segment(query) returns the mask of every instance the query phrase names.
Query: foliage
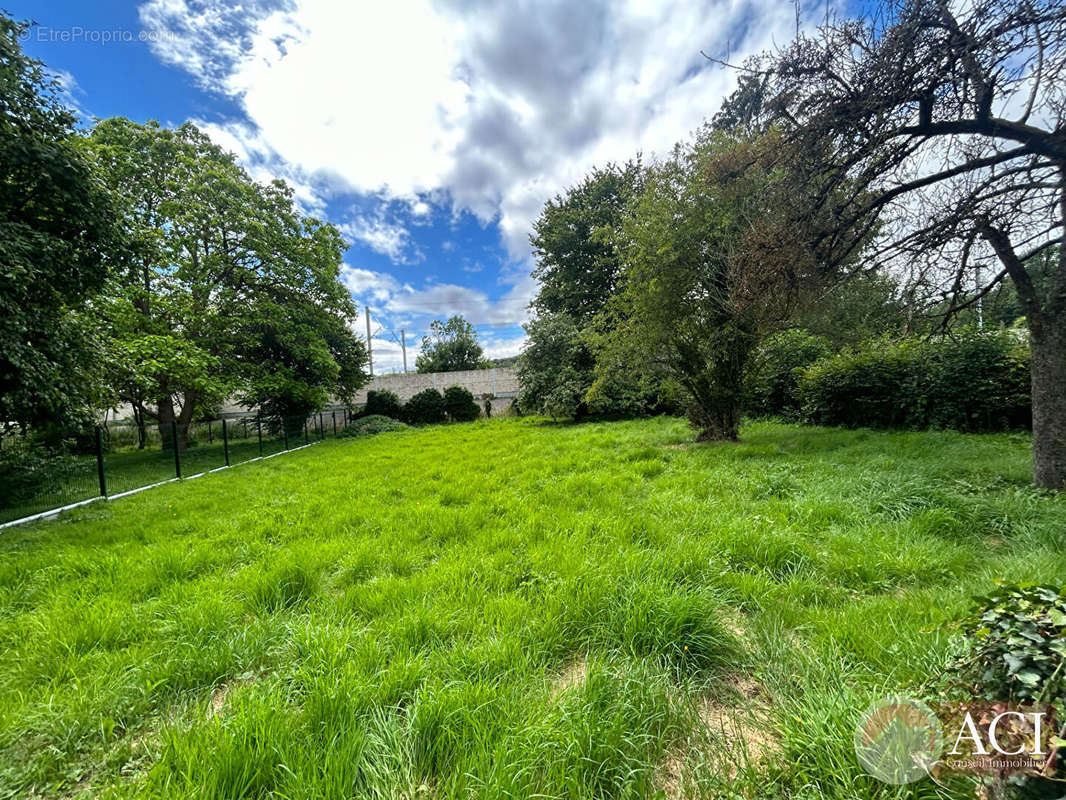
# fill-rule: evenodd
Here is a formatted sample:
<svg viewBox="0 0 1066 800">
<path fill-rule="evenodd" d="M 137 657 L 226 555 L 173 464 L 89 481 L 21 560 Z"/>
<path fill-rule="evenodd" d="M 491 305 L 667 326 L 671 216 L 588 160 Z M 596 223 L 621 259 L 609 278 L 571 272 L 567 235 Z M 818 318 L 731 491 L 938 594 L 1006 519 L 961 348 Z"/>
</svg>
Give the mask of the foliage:
<svg viewBox="0 0 1066 800">
<path fill-rule="evenodd" d="M 1048 585 L 1014 584 L 1000 582 L 997 588 L 987 596 L 974 598 L 971 614 L 959 624 L 966 639 L 967 652 L 949 667 L 947 674 L 948 684 L 962 687 L 965 696 L 997 701 L 1032 702 L 1061 701 L 1066 695 L 1066 589 Z"/>
<path fill-rule="evenodd" d="M 491 364 L 485 359 L 474 327 L 461 316 L 450 317 L 445 323 L 435 319 L 430 326 L 430 335 L 423 337 L 421 351 L 416 360 L 417 371 L 421 373 L 446 372 L 487 368 Z"/>
<path fill-rule="evenodd" d="M 767 336 L 754 352 L 745 380 L 745 392 L 748 412 L 757 415 L 783 415 L 791 417 L 798 416 L 801 410 L 801 403 L 797 393 L 798 382 L 803 370 L 818 361 L 832 355 L 832 348 L 828 340 L 804 330 L 791 329 Z"/>
<path fill-rule="evenodd" d="M 304 415 L 319 409 L 331 395 L 346 401 L 367 381 L 365 344 L 350 329 L 356 311 L 348 291 L 338 278 L 344 244 L 336 228 L 299 214 L 290 188 L 278 180 L 266 186 L 255 181 L 225 152 L 189 123 L 171 131 L 151 121 L 143 126 L 118 117 L 99 122 L 84 142 L 111 189 L 129 247 L 111 277 L 105 296 L 93 305 L 102 337 L 109 342 L 110 379 L 117 398 L 133 405 L 140 422 L 147 416 L 166 426 L 172 419 L 184 424 L 198 416 L 198 410 L 233 394 L 271 420 Z"/>
<path fill-rule="evenodd" d="M 602 370 L 610 376 L 596 374 L 596 362 L 603 354 L 597 331 L 613 324 L 607 305 L 618 289 L 624 261 L 619 242 L 625 210 L 643 184 L 643 168 L 638 160 L 595 169 L 580 182 L 546 204 L 534 226 L 531 240 L 537 260 L 533 275 L 541 285 L 531 305 L 537 315 L 525 326 L 528 341 L 517 363 L 521 391 L 517 402 L 524 410 L 557 418 L 582 418 L 591 414 L 622 416 L 644 414 L 660 409 L 661 382 L 630 364 L 623 370 Z"/>
<path fill-rule="evenodd" d="M 402 418 L 403 408 L 400 400 L 397 394 L 388 390 L 368 390 L 366 403 L 362 413 L 367 416 L 376 415 L 383 416 L 398 420 Z"/>
<path fill-rule="evenodd" d="M 1066 96 L 1066 18 L 1061 0 L 977 0 L 963 4 L 932 0 L 886 0 L 854 19 L 828 17 L 817 32 L 801 34 L 789 45 L 752 59 L 745 67 L 747 76 L 717 118 L 722 125 L 780 131 L 791 146 L 784 156 L 805 181 L 823 188 L 811 196 L 810 213 L 830 208 L 836 220 L 834 236 L 878 228 L 877 257 L 896 264 L 907 276 L 907 293 L 921 291 L 944 299 L 938 310 L 947 317 L 969 310 L 1008 277 L 1030 330 L 1034 483 L 1042 487 L 1066 490 L 1066 249 L 1066 142 L 1061 133 Z"/>
<path fill-rule="evenodd" d="M 548 202 L 535 222 L 530 239 L 537 262 L 532 274 L 541 286 L 531 305 L 541 315 L 564 314 L 580 328 L 602 311 L 608 299 L 615 293 L 622 268 L 622 258 L 616 239 L 626 207 L 641 188 L 644 171 L 638 159 L 620 166 L 614 165 L 593 169 L 582 181 Z"/>
<path fill-rule="evenodd" d="M 437 389 L 429 388 L 417 393 L 407 400 L 403 409 L 404 421 L 413 424 L 427 424 L 438 423 L 446 421 L 444 398 Z"/>
<path fill-rule="evenodd" d="M 50 447 L 33 437 L 13 436 L 4 439 L 0 448 L 0 509 L 7 509 L 23 505 L 41 493 L 52 491 L 84 472 L 79 466 L 78 459 L 63 448 Z"/>
<path fill-rule="evenodd" d="M 100 290 L 105 280 L 109 252 L 121 247 L 108 194 L 74 140 L 75 115 L 61 103 L 58 83 L 47 76 L 41 64 L 23 54 L 18 41 L 30 28 L 0 13 L 0 432 L 13 422 L 25 425 L 72 415 L 87 419 L 104 394 L 97 377 L 100 354 L 89 333 L 91 326 L 78 310 L 84 299 Z"/>
<path fill-rule="evenodd" d="M 575 320 L 565 312 L 536 317 L 526 324 L 527 342 L 519 358 L 516 372 L 520 386 L 517 402 L 525 412 L 542 414 L 556 418 L 580 418 L 587 413 L 585 396 L 593 380 L 594 359 L 581 337 L 581 332 Z"/>
<path fill-rule="evenodd" d="M 952 336 L 928 340 L 908 339 L 900 342 L 878 341 L 860 349 L 852 349 L 813 365 L 801 376 L 798 387 L 806 419 L 817 424 L 879 427 L 950 428 L 966 431 L 984 431 L 1026 427 L 1028 423 L 1029 396 L 1028 353 L 1010 332 L 963 330 Z"/>
<path fill-rule="evenodd" d="M 454 385 L 445 388 L 443 395 L 444 408 L 448 418 L 454 422 L 475 421 L 480 415 L 481 410 L 475 401 L 472 392 L 462 386 Z"/>
<path fill-rule="evenodd" d="M 740 422 L 743 378 L 751 353 L 762 337 L 786 321 L 800 298 L 822 285 L 822 262 L 810 242 L 817 238 L 817 225 L 829 222 L 813 215 L 802 228 L 796 224 L 790 209 L 803 201 L 804 188 L 795 184 L 786 171 L 771 164 L 781 144 L 776 137 L 738 138 L 704 129 L 692 143 L 677 147 L 671 157 L 648 171 L 643 192 L 631 207 L 624 225 L 627 266 L 618 305 L 620 323 L 606 336 L 613 354 L 605 363 L 637 363 L 671 378 L 682 387 L 689 401 L 689 416 L 701 439 L 736 439 Z"/>
<path fill-rule="evenodd" d="M 393 417 L 376 414 L 371 414 L 359 418 L 346 426 L 338 435 L 342 437 L 360 437 L 395 431 L 408 429 L 409 426 Z"/>
<path fill-rule="evenodd" d="M 926 333 L 929 322 L 917 319 L 917 314 L 908 311 L 904 288 L 889 274 L 859 272 L 799 306 L 792 319 L 793 324 L 827 340 L 835 351 L 847 346 L 856 346 L 868 341 L 889 336 L 897 336 L 908 329 L 915 333 Z"/>
</svg>

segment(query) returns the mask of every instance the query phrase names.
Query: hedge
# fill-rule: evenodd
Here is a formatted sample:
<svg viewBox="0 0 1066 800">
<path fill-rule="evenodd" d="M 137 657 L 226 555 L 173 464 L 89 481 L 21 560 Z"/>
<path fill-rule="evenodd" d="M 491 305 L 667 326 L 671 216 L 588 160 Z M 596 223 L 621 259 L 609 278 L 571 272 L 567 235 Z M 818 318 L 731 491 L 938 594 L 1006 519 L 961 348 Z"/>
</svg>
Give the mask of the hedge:
<svg viewBox="0 0 1066 800">
<path fill-rule="evenodd" d="M 910 339 L 899 342 L 879 341 L 860 349 L 847 351 L 809 366 L 799 378 L 797 392 L 804 418 L 813 424 L 875 427 L 946 428 L 974 432 L 1031 427 L 1030 367 L 1028 350 L 1013 332 L 969 330 L 929 340 Z"/>
<path fill-rule="evenodd" d="M 464 387 L 457 385 L 446 387 L 443 397 L 445 411 L 449 419 L 457 422 L 477 420 L 481 410 L 475 401 L 472 393 Z"/>
<path fill-rule="evenodd" d="M 402 418 L 402 404 L 397 394 L 387 390 L 370 390 L 367 394 L 367 399 L 363 412 L 364 416 L 378 415 L 398 420 Z"/>
<path fill-rule="evenodd" d="M 767 337 L 760 345 L 753 356 L 745 381 L 745 404 L 748 412 L 755 415 L 780 415 L 797 419 L 801 414 L 802 406 L 797 390 L 799 379 L 805 369 L 815 363 L 832 355 L 833 349 L 828 339 L 811 333 L 805 330 L 798 329 L 785 331 Z"/>
<path fill-rule="evenodd" d="M 413 424 L 427 424 L 445 422 L 446 414 L 443 397 L 437 389 L 429 388 L 414 395 L 405 403 L 403 410 L 404 421 Z"/>
</svg>

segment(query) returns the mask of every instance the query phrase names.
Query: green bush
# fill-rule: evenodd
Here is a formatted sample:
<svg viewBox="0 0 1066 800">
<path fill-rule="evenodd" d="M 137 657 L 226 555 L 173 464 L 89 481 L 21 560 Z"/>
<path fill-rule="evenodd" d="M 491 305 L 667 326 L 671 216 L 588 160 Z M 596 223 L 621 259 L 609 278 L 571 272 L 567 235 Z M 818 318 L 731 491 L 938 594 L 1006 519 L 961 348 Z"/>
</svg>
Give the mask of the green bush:
<svg viewBox="0 0 1066 800">
<path fill-rule="evenodd" d="M 474 399 L 472 392 L 462 386 L 454 385 L 446 388 L 443 397 L 446 414 L 453 421 L 460 422 L 476 420 L 480 414 L 480 409 Z"/>
<path fill-rule="evenodd" d="M 396 393 L 386 390 L 370 390 L 367 394 L 367 399 L 363 412 L 363 416 L 379 415 L 397 420 L 402 418 L 403 409 L 400 399 Z"/>
<path fill-rule="evenodd" d="M 403 412 L 405 421 L 412 424 L 428 424 L 444 422 L 446 418 L 444 399 L 438 390 L 430 388 L 417 393 L 408 400 L 404 407 Z"/>
<path fill-rule="evenodd" d="M 944 673 L 948 686 L 959 688 L 963 697 L 1002 701 L 1041 702 L 1066 697 L 1066 605 L 1066 590 L 1060 587 L 1001 583 L 991 594 L 975 599 L 970 615 L 960 623 L 966 650 Z"/>
<path fill-rule="evenodd" d="M 1013 334 L 1001 331 L 983 332 L 971 330 L 929 340 L 880 341 L 815 363 L 802 373 L 797 389 L 805 420 L 816 424 L 879 427 L 946 428 L 972 432 L 1022 428 L 1031 425 L 1028 352 Z"/>
<path fill-rule="evenodd" d="M 79 475 L 78 461 L 75 457 L 64 451 L 52 449 L 30 438 L 17 436 L 4 439 L 0 448 L 0 508 L 11 508 L 28 502 L 39 494 L 58 491 L 69 481 Z"/>
<path fill-rule="evenodd" d="M 782 415 L 788 417 L 798 417 L 801 412 L 801 404 L 797 390 L 799 379 L 805 369 L 815 363 L 832 355 L 832 346 L 825 337 L 815 335 L 805 330 L 788 330 L 767 337 L 755 352 L 746 379 L 746 404 L 748 412 L 755 415 Z"/>
<path fill-rule="evenodd" d="M 410 428 L 406 424 L 393 418 L 381 415 L 369 415 L 360 418 L 346 426 L 338 435 L 344 437 L 357 437 L 371 435 Z"/>
</svg>

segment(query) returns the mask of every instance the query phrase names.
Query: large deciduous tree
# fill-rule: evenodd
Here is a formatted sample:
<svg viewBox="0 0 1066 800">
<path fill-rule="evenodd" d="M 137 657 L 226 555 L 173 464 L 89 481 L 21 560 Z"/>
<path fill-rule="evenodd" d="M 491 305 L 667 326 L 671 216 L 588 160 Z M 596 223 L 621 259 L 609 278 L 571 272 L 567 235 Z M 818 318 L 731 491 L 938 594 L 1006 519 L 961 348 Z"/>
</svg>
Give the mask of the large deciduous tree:
<svg viewBox="0 0 1066 800">
<path fill-rule="evenodd" d="M 623 262 L 618 243 L 624 212 L 642 185 L 643 169 L 638 158 L 625 164 L 594 168 L 585 178 L 545 204 L 530 238 L 536 260 L 533 276 L 539 283 L 539 291 L 529 306 L 534 316 L 525 327 L 529 339 L 518 361 L 518 375 L 522 388 L 518 400 L 527 411 L 578 418 L 590 413 L 638 413 L 658 404 L 660 386 L 632 369 L 611 372 L 609 379 L 597 379 L 595 370 L 600 330 L 615 324 L 607 318 L 609 302 L 618 289 Z"/>
<path fill-rule="evenodd" d="M 421 373 L 446 372 L 481 369 L 490 366 L 477 339 L 477 334 L 472 325 L 458 314 L 443 322 L 435 319 L 430 326 L 430 334 L 422 338 L 422 349 L 416 360 L 417 371 Z"/>
<path fill-rule="evenodd" d="M 101 289 L 107 273 L 106 254 L 116 241 L 108 195 L 74 141 L 74 116 L 59 100 L 59 86 L 44 73 L 42 65 L 23 54 L 17 40 L 27 27 L 0 14 L 0 430 L 10 424 L 36 425 L 73 414 L 88 417 L 97 398 L 96 354 L 77 309 L 85 297 Z"/>
<path fill-rule="evenodd" d="M 187 424 L 201 411 L 232 395 L 269 418 L 306 414 L 320 407 L 331 394 L 348 397 L 367 380 L 365 346 L 352 331 L 356 308 L 338 276 L 344 244 L 335 227 L 301 215 L 294 206 L 292 192 L 280 180 L 267 185 L 256 183 L 225 152 L 189 123 L 171 131 L 153 122 L 143 125 L 116 117 L 99 123 L 86 140 L 120 207 L 128 248 L 96 310 L 112 353 L 112 376 L 118 398 L 131 404 L 139 421 L 156 418 L 167 443 L 172 423 Z"/>
<path fill-rule="evenodd" d="M 783 325 L 803 299 L 825 286 L 834 268 L 814 244 L 827 220 L 811 214 L 801 225 L 794 212 L 808 190 L 786 171 L 773 163 L 781 141 L 774 135 L 740 139 L 704 129 L 692 143 L 677 147 L 672 156 L 649 169 L 642 194 L 632 205 L 624 225 L 626 267 L 619 299 L 621 324 L 607 335 L 616 360 L 641 362 L 677 380 L 690 399 L 689 417 L 701 440 L 736 440 L 740 421 L 745 371 L 752 351 L 763 335 Z"/>
<path fill-rule="evenodd" d="M 739 89 L 718 115 L 719 125 L 777 126 L 787 132 L 794 165 L 827 189 L 815 200 L 831 209 L 840 222 L 831 237 L 882 224 L 880 253 L 902 260 L 916 282 L 937 286 L 949 299 L 948 315 L 977 303 L 1004 281 L 1012 282 L 1031 331 L 1034 482 L 1043 487 L 1066 489 L 1066 248 L 1062 248 L 1066 218 L 1066 6 L 1059 0 L 977 0 L 965 3 L 948 0 L 892 0 L 880 5 L 877 18 L 825 25 L 817 34 L 747 64 Z M 1049 271 L 1046 256 L 1052 253 L 1055 261 Z M 855 191 L 831 191 L 847 184 Z"/>
</svg>

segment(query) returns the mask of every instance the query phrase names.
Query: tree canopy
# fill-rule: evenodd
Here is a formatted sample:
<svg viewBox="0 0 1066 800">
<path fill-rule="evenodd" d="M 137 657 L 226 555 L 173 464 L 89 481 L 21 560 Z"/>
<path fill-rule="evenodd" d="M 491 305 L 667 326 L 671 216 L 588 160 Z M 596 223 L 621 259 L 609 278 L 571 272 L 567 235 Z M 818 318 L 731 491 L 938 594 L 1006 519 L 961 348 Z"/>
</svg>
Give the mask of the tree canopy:
<svg viewBox="0 0 1066 800">
<path fill-rule="evenodd" d="M 419 373 L 445 372 L 480 369 L 490 366 L 478 341 L 477 334 L 472 325 L 459 314 L 445 321 L 435 320 L 431 323 L 429 335 L 423 337 L 421 351 L 416 360 L 416 368 Z"/>
<path fill-rule="evenodd" d="M 89 415 L 101 392 L 95 376 L 98 354 L 78 310 L 83 300 L 103 286 L 107 273 L 109 253 L 116 243 L 109 197 L 74 140 L 74 115 L 60 103 L 57 84 L 46 76 L 40 63 L 24 55 L 17 40 L 27 27 L 0 14 L 0 425 L 41 423 L 58 416 Z"/>
<path fill-rule="evenodd" d="M 933 307 L 947 318 L 976 304 L 1004 280 L 1012 281 L 1032 334 L 1034 473 L 1039 485 L 1066 489 L 1066 249 L 1062 248 L 1066 227 L 1066 9 L 1059 0 L 981 0 L 960 5 L 938 0 L 892 0 L 881 5 L 876 17 L 826 24 L 814 36 L 801 36 L 782 51 L 761 56 L 746 65 L 740 87 L 716 119 L 719 125 L 782 129 L 791 144 L 792 167 L 826 190 L 812 198 L 814 208 L 830 208 L 838 224 L 825 232 L 827 241 L 838 241 L 854 230 L 879 231 L 879 247 L 870 257 L 892 258 L 913 285 L 923 286 L 948 300 Z M 1057 261 L 1048 280 L 1036 280 L 1033 271 L 1044 253 L 1056 253 Z"/>
<path fill-rule="evenodd" d="M 305 414 L 321 407 L 331 394 L 346 398 L 367 381 L 365 344 L 353 334 L 355 306 L 338 276 L 344 245 L 335 227 L 301 215 L 294 206 L 291 191 L 280 180 L 265 186 L 254 181 L 223 151 L 190 123 L 171 130 L 152 122 L 143 125 L 115 117 L 98 123 L 85 140 L 118 206 L 127 247 L 94 309 L 111 352 L 111 375 L 117 399 L 133 404 L 136 414 L 157 419 L 161 425 L 186 422 L 229 395 L 269 417 Z"/>
</svg>

